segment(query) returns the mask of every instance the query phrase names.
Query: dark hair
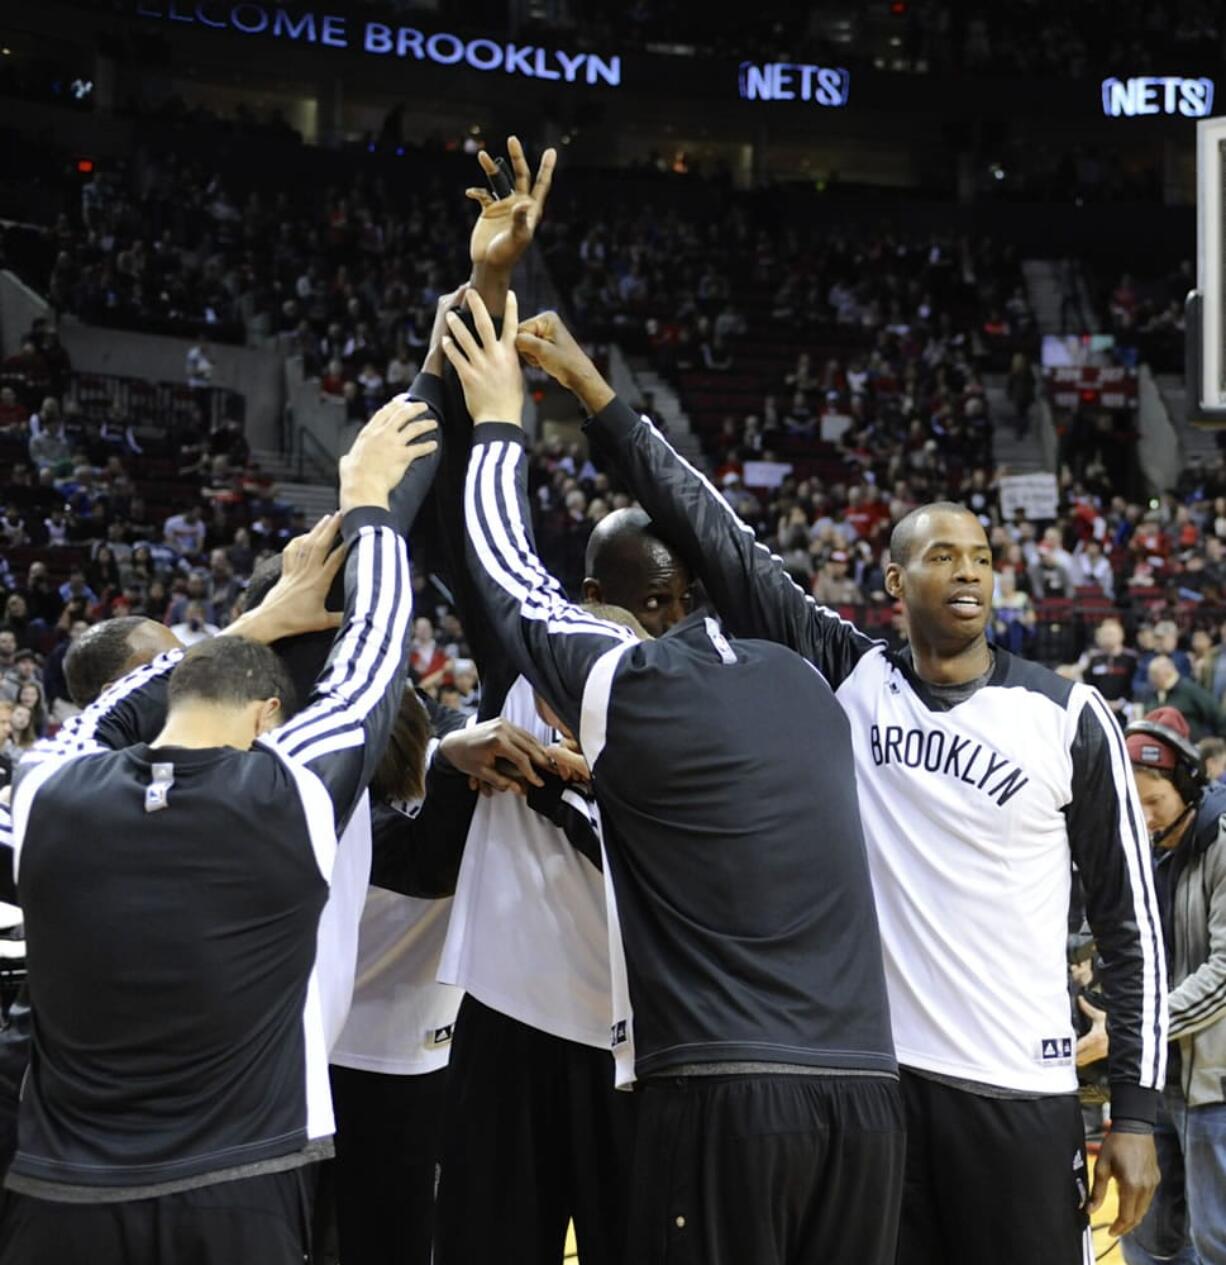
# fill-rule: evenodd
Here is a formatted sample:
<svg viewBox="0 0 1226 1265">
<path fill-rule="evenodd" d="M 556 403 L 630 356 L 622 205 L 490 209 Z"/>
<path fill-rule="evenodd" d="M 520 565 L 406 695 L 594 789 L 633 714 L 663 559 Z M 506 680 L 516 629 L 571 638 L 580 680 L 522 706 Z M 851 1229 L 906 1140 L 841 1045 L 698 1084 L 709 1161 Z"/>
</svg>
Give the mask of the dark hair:
<svg viewBox="0 0 1226 1265">
<path fill-rule="evenodd" d="M 182 701 L 189 698 L 223 705 L 238 706 L 275 697 L 281 700 L 283 713 L 289 715 L 294 709 L 294 688 L 288 672 L 277 655 L 269 647 L 239 636 L 222 636 L 203 641 L 192 647 L 171 674 L 168 689 L 168 703 L 171 710 Z"/>
<path fill-rule="evenodd" d="M 371 783 L 372 792 L 384 799 L 398 799 L 412 802 L 424 796 L 425 755 L 431 734 L 430 716 L 412 687 L 406 689 L 385 748 Z"/>
<path fill-rule="evenodd" d="M 255 609 L 262 603 L 281 577 L 282 571 L 282 556 L 278 554 L 258 562 L 246 587 L 240 595 L 237 604 L 241 614 Z"/>
<path fill-rule="evenodd" d="M 83 708 L 94 702 L 106 687 L 121 675 L 132 654 L 129 638 L 133 631 L 146 620 L 141 616 L 127 616 L 113 618 L 92 626 L 71 646 L 64 660 L 64 675 L 71 699 L 78 706 Z"/>
</svg>

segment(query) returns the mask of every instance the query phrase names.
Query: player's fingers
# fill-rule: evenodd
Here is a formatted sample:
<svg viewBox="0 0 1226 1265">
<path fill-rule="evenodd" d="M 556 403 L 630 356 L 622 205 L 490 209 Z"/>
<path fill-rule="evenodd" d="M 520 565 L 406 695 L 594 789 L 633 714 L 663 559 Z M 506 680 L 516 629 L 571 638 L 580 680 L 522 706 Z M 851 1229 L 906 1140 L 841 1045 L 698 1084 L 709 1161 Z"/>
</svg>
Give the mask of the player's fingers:
<svg viewBox="0 0 1226 1265">
<path fill-rule="evenodd" d="M 481 349 L 472 333 L 456 312 L 450 312 L 447 316 L 448 329 L 453 339 L 463 351 L 470 360 L 480 355 Z M 475 291 L 469 291 L 465 297 L 468 305 L 475 315 L 475 301 L 479 298 Z"/>
<path fill-rule="evenodd" d="M 549 345 L 533 335 L 524 333 L 522 327 L 515 340 L 515 347 L 524 361 L 535 368 L 542 368 L 541 351 Z"/>
<path fill-rule="evenodd" d="M 538 207 L 543 207 L 550 191 L 557 158 L 557 151 L 553 148 L 549 148 L 544 151 L 541 159 L 536 180 L 532 190 L 532 196 Z"/>
<path fill-rule="evenodd" d="M 1121 1237 L 1135 1227 L 1140 1219 L 1138 1212 L 1141 1202 L 1141 1192 L 1131 1184 L 1117 1182 L 1119 1201 L 1116 1219 L 1110 1228 L 1110 1233 L 1116 1237 Z"/>
<path fill-rule="evenodd" d="M 343 564 L 346 552 L 343 547 L 336 547 L 327 554 L 322 563 L 321 570 L 324 580 L 330 583 Z"/>
<path fill-rule="evenodd" d="M 416 440 L 422 436 L 431 433 L 437 429 L 437 421 L 434 417 L 430 416 L 414 420 L 405 425 L 401 430 L 401 437 L 406 443 Z"/>
<path fill-rule="evenodd" d="M 482 349 L 489 349 L 496 343 L 497 337 L 489 312 L 479 292 L 475 290 L 469 292 L 467 299 L 477 333 L 480 339 Z"/>
<path fill-rule="evenodd" d="M 1095 1165 L 1094 1181 L 1087 1210 L 1088 1214 L 1092 1216 L 1101 1208 L 1108 1192 L 1111 1173 L 1111 1166 L 1109 1160 L 1101 1153 Z"/>
<path fill-rule="evenodd" d="M 477 156 L 479 164 L 484 172 L 488 175 L 495 175 L 498 169 L 496 162 L 493 157 L 488 151 L 483 149 L 478 151 Z"/>
<path fill-rule="evenodd" d="M 503 329 L 502 340 L 509 348 L 514 346 L 519 325 L 518 318 L 518 303 L 517 296 L 514 290 L 509 290 L 506 295 L 503 318 Z M 493 330 L 491 325 L 491 335 Z"/>
<path fill-rule="evenodd" d="M 432 440 L 423 443 L 415 444 L 408 446 L 405 451 L 410 465 L 411 464 L 422 457 L 434 452 L 438 446 L 437 441 Z"/>
<path fill-rule="evenodd" d="M 478 203 L 483 210 L 493 205 L 496 201 L 488 191 L 474 187 L 470 187 L 465 190 L 465 197 Z"/>
<path fill-rule="evenodd" d="M 517 137 L 512 136 L 507 139 L 507 151 L 510 158 L 515 179 L 514 184 L 516 192 L 528 194 L 531 188 L 531 176 L 522 145 Z"/>
</svg>

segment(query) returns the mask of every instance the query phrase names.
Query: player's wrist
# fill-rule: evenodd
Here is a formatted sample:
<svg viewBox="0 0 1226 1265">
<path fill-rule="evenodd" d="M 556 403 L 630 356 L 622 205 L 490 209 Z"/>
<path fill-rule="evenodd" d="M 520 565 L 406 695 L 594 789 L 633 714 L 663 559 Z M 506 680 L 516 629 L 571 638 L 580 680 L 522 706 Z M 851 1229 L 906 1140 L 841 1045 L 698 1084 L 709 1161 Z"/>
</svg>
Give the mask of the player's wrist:
<svg viewBox="0 0 1226 1265">
<path fill-rule="evenodd" d="M 615 393 L 595 367 L 589 361 L 569 387 L 590 414 L 594 415 L 602 411 L 615 397 Z"/>
<path fill-rule="evenodd" d="M 361 508 L 374 508 L 386 510 L 389 508 L 389 491 L 385 485 L 368 479 L 355 479 L 351 481 L 342 480 L 340 488 L 339 503 L 342 515 Z"/>
</svg>

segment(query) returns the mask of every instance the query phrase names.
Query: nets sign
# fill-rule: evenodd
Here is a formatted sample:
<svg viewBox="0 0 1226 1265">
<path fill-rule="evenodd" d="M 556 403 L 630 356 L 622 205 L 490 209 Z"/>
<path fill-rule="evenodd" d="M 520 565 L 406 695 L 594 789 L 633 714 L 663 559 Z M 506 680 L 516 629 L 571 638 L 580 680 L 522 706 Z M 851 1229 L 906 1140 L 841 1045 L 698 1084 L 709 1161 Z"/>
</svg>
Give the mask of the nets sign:
<svg viewBox="0 0 1226 1265">
<path fill-rule="evenodd" d="M 467 39 L 447 32 L 427 33 L 416 28 L 373 21 L 351 22 L 347 16 L 303 11 L 292 12 L 280 6 L 249 2 L 229 3 L 222 0 L 141 0 L 136 9 L 137 15 L 175 23 L 194 24 L 248 36 L 267 36 L 293 42 L 412 59 L 444 66 L 462 65 L 477 71 L 506 73 L 529 78 L 595 85 L 621 86 L 622 68 L 620 55 L 604 57 L 588 52 L 571 54 L 562 49 L 481 38 Z"/>
<path fill-rule="evenodd" d="M 1122 80 L 1113 76 L 1102 82 L 1102 105 L 1104 114 L 1110 117 L 1134 117 L 1152 115 L 1171 115 L 1198 119 L 1211 114 L 1214 97 L 1214 81 L 1207 78 L 1186 78 L 1171 76 L 1143 76 Z"/>
<path fill-rule="evenodd" d="M 803 101 L 826 107 L 842 107 L 848 103 L 850 89 L 850 75 L 846 69 L 806 64 L 779 62 L 761 64 L 743 61 L 739 69 L 739 90 L 742 99 L 753 101 Z"/>
</svg>

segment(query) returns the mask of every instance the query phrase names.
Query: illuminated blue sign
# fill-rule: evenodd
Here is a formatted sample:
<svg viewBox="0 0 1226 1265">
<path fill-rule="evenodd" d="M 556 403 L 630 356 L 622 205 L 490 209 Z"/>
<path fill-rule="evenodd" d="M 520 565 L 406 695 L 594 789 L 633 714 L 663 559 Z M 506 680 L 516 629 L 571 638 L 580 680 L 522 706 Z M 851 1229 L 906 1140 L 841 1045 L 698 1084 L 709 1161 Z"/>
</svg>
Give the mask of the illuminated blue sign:
<svg viewBox="0 0 1226 1265">
<path fill-rule="evenodd" d="M 617 54 L 606 58 L 586 52 L 571 54 L 559 49 L 480 38 L 467 40 L 450 33 L 428 34 L 412 27 L 367 21 L 350 26 L 348 17 L 332 14 L 292 13 L 279 6 L 248 2 L 229 3 L 224 0 L 165 0 L 161 3 L 141 0 L 136 11 L 140 16 L 188 24 L 197 24 L 247 35 L 262 35 L 337 48 L 358 48 L 370 54 L 388 55 L 449 66 L 462 64 L 479 71 L 497 71 L 532 78 L 595 85 L 621 85 L 621 58 Z"/>
<path fill-rule="evenodd" d="M 1172 76 L 1144 76 L 1122 80 L 1112 77 L 1102 82 L 1102 104 L 1104 113 L 1111 117 L 1130 117 L 1160 114 L 1199 118 L 1210 116 L 1214 98 L 1214 82 L 1209 78 L 1189 79 Z"/>
<path fill-rule="evenodd" d="M 747 100 L 812 102 L 823 107 L 841 107 L 847 104 L 850 88 L 850 75 L 846 69 L 784 62 L 759 64 L 744 61 L 740 66 L 739 82 L 740 96 Z"/>
</svg>

